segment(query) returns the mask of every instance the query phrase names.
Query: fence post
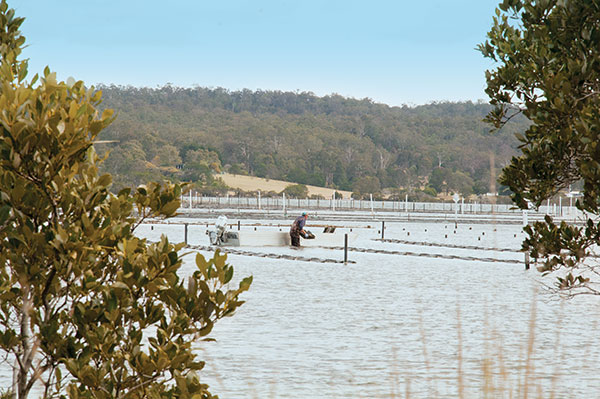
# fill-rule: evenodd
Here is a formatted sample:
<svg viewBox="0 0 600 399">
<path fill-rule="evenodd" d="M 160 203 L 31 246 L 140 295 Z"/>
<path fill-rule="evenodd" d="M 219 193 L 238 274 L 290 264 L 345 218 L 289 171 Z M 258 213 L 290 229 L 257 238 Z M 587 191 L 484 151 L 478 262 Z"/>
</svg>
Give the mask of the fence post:
<svg viewBox="0 0 600 399">
<path fill-rule="evenodd" d="M 348 258 L 348 235 L 349 234 L 345 233 L 344 238 L 344 264 L 347 264 Z"/>
</svg>

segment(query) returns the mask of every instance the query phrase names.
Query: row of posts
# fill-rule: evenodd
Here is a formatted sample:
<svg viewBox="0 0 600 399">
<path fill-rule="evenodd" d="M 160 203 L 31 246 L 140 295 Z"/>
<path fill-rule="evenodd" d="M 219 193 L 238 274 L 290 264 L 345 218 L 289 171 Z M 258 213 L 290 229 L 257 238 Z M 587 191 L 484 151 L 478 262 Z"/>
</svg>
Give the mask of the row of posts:
<svg viewBox="0 0 600 399">
<path fill-rule="evenodd" d="M 344 264 L 347 264 L 348 260 L 348 233 L 344 233 Z M 189 223 L 184 223 L 184 241 L 187 246 L 188 243 L 188 231 Z M 528 252 L 525 252 L 525 269 L 528 270 L 530 269 L 530 257 Z M 381 221 L 381 240 L 383 241 L 385 238 L 385 221 Z M 238 232 L 241 228 L 241 223 L 238 219 L 237 227 Z M 526 213 L 523 214 L 526 215 Z"/>
<path fill-rule="evenodd" d="M 545 214 L 551 214 L 557 216 L 566 216 L 563 211 L 562 201 L 562 197 L 559 195 L 559 203 L 550 205 L 550 199 L 547 200 L 546 210 Z M 460 198 L 461 204 L 458 206 L 459 197 L 456 193 L 453 197 L 455 203 L 454 210 L 456 218 L 459 208 L 461 214 L 465 214 L 465 209 L 464 198 Z M 333 193 L 329 206 L 334 212 L 336 209 L 336 203 L 339 199 Z M 287 212 L 286 205 L 288 200 L 284 192 L 282 195 L 282 208 L 283 212 L 287 217 Z M 572 216 L 574 212 L 573 203 L 573 198 L 571 195 L 568 211 L 568 216 Z M 193 192 L 189 190 L 188 206 L 191 210 L 193 206 Z M 257 199 L 257 204 L 258 210 L 262 210 L 261 192 L 259 189 Z M 371 212 L 374 215 L 374 206 L 373 195 L 369 194 L 369 200 Z M 409 210 L 408 195 L 405 196 L 403 211 L 408 212 Z M 480 205 L 480 212 L 483 212 L 481 206 L 483 205 L 475 202 L 471 204 L 471 210 L 467 212 L 478 212 L 472 208 L 474 206 Z M 490 204 L 491 213 L 495 213 L 494 206 L 498 212 L 498 205 Z M 397 202 L 399 204 L 403 202 L 397 201 L 392 201 L 392 211 L 395 211 L 393 204 Z M 416 203 L 413 202 L 413 211 L 416 211 Z M 362 200 L 358 200 L 361 204 L 359 209 L 363 209 L 362 204 Z M 196 203 L 198 203 L 198 193 L 196 193 Z M 231 201 L 229 195 L 227 195 L 227 202 Z M 426 211 L 424 202 L 422 211 Z M 441 211 L 438 209 L 429 209 L 432 211 Z M 387 209 L 382 204 L 381 210 Z M 317 200 L 317 208 L 319 208 L 319 200 Z M 181 199 L 182 203 L 184 197 L 182 193 Z M 219 199 L 219 205 L 221 201 L 219 197 L 214 197 Z M 240 199 L 238 196 L 238 207 Z M 300 203 L 300 199 L 298 199 L 298 206 Z M 199 203 L 203 203 L 202 202 L 201 197 Z M 353 205 L 351 209 L 356 209 Z M 400 206 L 398 206 L 398 211 L 400 211 Z M 308 205 L 308 199 L 304 199 L 306 200 Z"/>
<path fill-rule="evenodd" d="M 346 232 L 344 235 L 344 263 L 346 264 L 348 260 L 348 235 Z M 187 246 L 188 243 L 188 235 L 189 223 L 184 223 L 184 241 Z M 241 223 L 238 219 L 237 228 L 238 232 L 239 231 L 241 227 Z M 383 234 L 382 237 L 383 239 Z"/>
<path fill-rule="evenodd" d="M 443 212 L 448 210 L 445 205 L 449 203 L 425 202 L 421 203 L 413 202 L 409 202 L 407 195 L 404 201 L 374 201 L 371 193 L 368 200 L 364 201 L 368 206 L 363 206 L 363 200 L 344 199 L 336 198 L 319 200 L 303 199 L 295 199 L 298 202 L 297 207 L 301 206 L 300 202 L 304 201 L 307 207 L 312 208 L 323 209 L 328 208 L 334 211 L 339 208 L 359 210 L 370 209 L 371 213 L 375 213 L 375 209 L 379 209 L 383 211 L 400 211 L 404 212 L 419 211 Z M 187 202 L 187 208 L 192 209 L 194 204 L 203 203 L 219 205 L 223 205 L 223 198 L 226 204 L 240 206 L 242 202 L 242 197 L 210 197 L 194 196 L 190 190 Z M 449 207 L 456 212 L 460 211 L 461 214 L 470 213 L 494 213 L 499 212 L 502 205 L 489 204 L 489 211 L 484 211 L 484 204 L 475 202 L 465 205 L 464 198 L 461 198 L 461 203 Z M 281 199 L 275 198 L 273 200 L 276 204 L 266 205 L 271 208 L 280 206 L 284 213 L 287 213 L 287 209 L 292 200 L 283 193 Z M 258 210 L 263 210 L 263 199 L 259 190 L 257 197 L 256 206 Z M 562 204 L 557 209 L 555 203 L 553 213 L 562 212 Z M 250 206 L 250 197 L 246 197 L 247 202 L 246 206 Z M 323 201 L 328 204 L 323 208 L 319 201 Z M 381 206 L 375 207 L 375 202 L 381 203 Z M 511 205 L 506 205 L 506 212 L 510 209 Z M 236 200 L 237 204 L 231 204 L 232 199 Z M 358 207 L 353 206 L 355 202 L 359 203 Z M 391 203 L 391 208 L 384 205 Z M 182 195 L 180 200 L 184 201 L 184 196 Z M 317 203 L 310 203 L 308 201 L 316 201 Z M 439 209 L 439 205 L 442 205 L 442 209 Z"/>
</svg>

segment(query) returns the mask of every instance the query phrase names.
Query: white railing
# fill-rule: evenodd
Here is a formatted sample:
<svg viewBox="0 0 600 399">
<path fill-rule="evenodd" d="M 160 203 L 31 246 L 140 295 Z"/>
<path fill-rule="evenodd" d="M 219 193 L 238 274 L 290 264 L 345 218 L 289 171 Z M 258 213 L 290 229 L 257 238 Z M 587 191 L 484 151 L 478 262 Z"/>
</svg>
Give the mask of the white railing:
<svg viewBox="0 0 600 399">
<path fill-rule="evenodd" d="M 522 210 L 517 208 L 512 204 L 495 204 L 475 202 L 456 202 L 452 201 L 442 202 L 381 201 L 345 199 L 303 199 L 276 197 L 208 197 L 195 194 L 182 196 L 182 208 L 190 208 L 190 202 L 192 208 L 214 208 L 280 210 L 321 210 L 344 211 L 373 211 L 378 212 L 387 211 L 391 212 L 473 214 L 523 214 Z M 578 210 L 573 206 L 563 206 L 561 200 L 556 203 L 548 202 L 537 210 L 531 209 L 527 212 L 531 215 L 577 216 Z"/>
</svg>

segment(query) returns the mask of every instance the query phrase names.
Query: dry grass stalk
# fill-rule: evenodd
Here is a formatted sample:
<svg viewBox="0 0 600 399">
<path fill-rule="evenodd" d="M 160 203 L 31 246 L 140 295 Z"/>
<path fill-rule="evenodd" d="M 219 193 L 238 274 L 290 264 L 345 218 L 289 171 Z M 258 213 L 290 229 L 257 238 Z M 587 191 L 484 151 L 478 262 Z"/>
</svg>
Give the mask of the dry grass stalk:
<svg viewBox="0 0 600 399">
<path fill-rule="evenodd" d="M 524 383 L 523 388 L 523 399 L 528 399 L 529 393 L 529 387 L 533 379 L 534 379 L 535 371 L 533 359 L 533 355 L 535 338 L 536 314 L 537 305 L 537 301 L 533 300 L 531 307 L 531 314 L 529 323 L 529 327 L 527 345 L 527 355 L 525 367 Z"/>
<path fill-rule="evenodd" d="M 421 312 L 419 316 L 419 327 L 421 338 L 423 351 L 423 355 L 426 371 L 426 379 L 427 385 L 430 390 L 430 398 L 437 398 L 438 394 L 437 390 L 433 385 L 431 375 L 431 370 L 427 348 L 427 344 L 424 326 L 423 325 L 423 320 L 422 316 L 423 312 Z M 434 377 L 433 381 L 438 381 Z"/>
</svg>

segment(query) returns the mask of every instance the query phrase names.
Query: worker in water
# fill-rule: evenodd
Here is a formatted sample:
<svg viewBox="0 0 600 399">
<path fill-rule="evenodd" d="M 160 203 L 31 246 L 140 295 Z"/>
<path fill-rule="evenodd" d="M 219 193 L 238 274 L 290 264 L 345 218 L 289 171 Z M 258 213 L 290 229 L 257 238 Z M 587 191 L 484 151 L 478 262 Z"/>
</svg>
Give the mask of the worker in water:
<svg viewBox="0 0 600 399">
<path fill-rule="evenodd" d="M 297 217 L 293 223 L 290 230 L 291 245 L 295 247 L 300 247 L 300 235 L 305 236 L 306 232 L 304 229 L 308 216 L 306 212 L 303 212 L 301 216 Z"/>
</svg>

